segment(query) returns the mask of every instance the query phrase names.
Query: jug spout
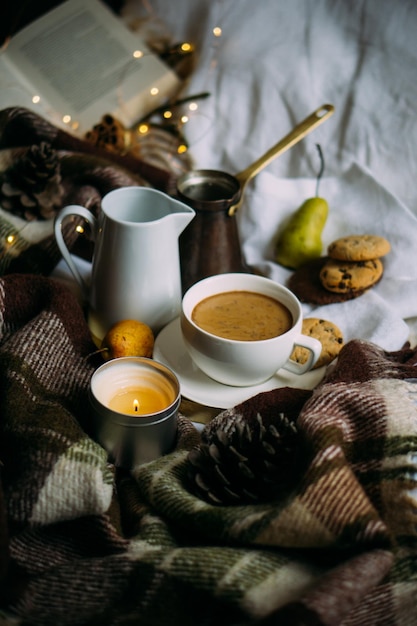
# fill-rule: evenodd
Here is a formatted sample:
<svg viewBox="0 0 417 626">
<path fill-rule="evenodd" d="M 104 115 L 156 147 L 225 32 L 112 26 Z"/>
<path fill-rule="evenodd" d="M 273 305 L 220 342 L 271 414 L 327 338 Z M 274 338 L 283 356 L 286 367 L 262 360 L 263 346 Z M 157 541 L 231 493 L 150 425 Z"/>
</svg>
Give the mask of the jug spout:
<svg viewBox="0 0 417 626">
<path fill-rule="evenodd" d="M 181 234 L 194 218 L 196 213 L 192 208 L 186 205 L 182 202 L 176 199 L 172 199 L 171 202 L 175 204 L 172 205 L 173 210 L 170 214 L 170 218 L 172 219 L 177 237 Z"/>
</svg>

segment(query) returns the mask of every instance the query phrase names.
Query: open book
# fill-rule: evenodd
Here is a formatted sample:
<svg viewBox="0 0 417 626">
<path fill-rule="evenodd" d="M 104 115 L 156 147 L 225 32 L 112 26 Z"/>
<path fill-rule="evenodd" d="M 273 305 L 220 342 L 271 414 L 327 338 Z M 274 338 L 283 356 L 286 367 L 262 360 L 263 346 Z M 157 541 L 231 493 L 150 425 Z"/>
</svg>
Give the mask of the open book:
<svg viewBox="0 0 417 626">
<path fill-rule="evenodd" d="M 56 123 L 84 132 L 100 121 L 104 114 L 111 113 L 128 127 L 162 103 L 179 88 L 180 81 L 176 74 L 148 49 L 144 41 L 134 33 L 100 0 L 68 0 L 24 28 L 12 38 L 1 54 L 2 68 L 2 93 L 0 99 L 0 107 L 23 105 L 30 101 L 30 107 L 43 115 L 47 114 Z M 21 99 L 22 89 L 26 98 L 26 103 Z"/>
</svg>

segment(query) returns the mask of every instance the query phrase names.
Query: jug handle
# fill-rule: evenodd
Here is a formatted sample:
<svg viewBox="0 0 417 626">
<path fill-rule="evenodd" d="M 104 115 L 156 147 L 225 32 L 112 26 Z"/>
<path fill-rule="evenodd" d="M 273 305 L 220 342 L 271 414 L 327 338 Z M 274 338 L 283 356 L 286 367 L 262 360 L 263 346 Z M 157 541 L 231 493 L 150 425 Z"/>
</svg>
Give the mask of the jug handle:
<svg viewBox="0 0 417 626">
<path fill-rule="evenodd" d="M 96 223 L 97 223 L 95 216 L 86 208 L 78 205 L 69 205 L 62 209 L 55 218 L 54 227 L 55 240 L 60 251 L 72 274 L 81 287 L 85 298 L 88 299 L 89 293 L 89 288 L 82 277 L 69 251 L 62 234 L 62 223 L 65 218 L 69 216 L 81 216 L 90 226 L 92 231 L 93 239 L 95 238 Z"/>
</svg>

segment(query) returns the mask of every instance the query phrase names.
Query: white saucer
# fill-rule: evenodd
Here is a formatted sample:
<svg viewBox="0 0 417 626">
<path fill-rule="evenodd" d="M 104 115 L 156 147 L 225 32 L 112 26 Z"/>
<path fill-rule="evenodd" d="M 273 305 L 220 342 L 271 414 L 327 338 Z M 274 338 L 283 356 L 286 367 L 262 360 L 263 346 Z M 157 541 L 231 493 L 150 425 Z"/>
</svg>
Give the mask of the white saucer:
<svg viewBox="0 0 417 626">
<path fill-rule="evenodd" d="M 178 377 L 181 388 L 181 394 L 188 399 L 206 406 L 223 409 L 230 408 L 259 393 L 286 386 L 303 389 L 312 389 L 322 380 L 326 368 L 324 367 L 299 375 L 281 369 L 269 380 L 261 384 L 248 387 L 236 387 L 224 385 L 213 380 L 207 376 L 194 364 L 185 347 L 182 337 L 179 318 L 178 317 L 161 330 L 155 340 L 153 358 L 170 367 Z"/>
</svg>

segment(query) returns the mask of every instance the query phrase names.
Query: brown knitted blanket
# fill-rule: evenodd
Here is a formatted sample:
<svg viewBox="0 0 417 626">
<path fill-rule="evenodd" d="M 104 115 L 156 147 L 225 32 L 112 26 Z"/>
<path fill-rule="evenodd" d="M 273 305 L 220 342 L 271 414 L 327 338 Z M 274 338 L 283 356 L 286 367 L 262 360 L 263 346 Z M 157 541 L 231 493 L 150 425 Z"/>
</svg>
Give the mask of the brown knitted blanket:
<svg viewBox="0 0 417 626">
<path fill-rule="evenodd" d="M 11 274 L 0 279 L 0 457 L 1 465 L 0 540 L 1 613 L 4 624 L 45 625 L 240 625 L 412 626 L 417 623 L 416 509 L 417 387 L 414 381 L 417 350 L 406 349 L 391 354 L 363 341 L 353 341 L 344 346 L 336 367 L 313 392 L 286 388 L 262 394 L 214 418 L 216 433 L 224 442 L 231 435 L 231 425 L 247 424 L 249 433 L 262 421 L 268 432 L 286 416 L 294 420 L 304 445 L 298 480 L 288 473 L 289 490 L 271 490 L 268 498 L 254 503 L 210 504 L 196 493 L 190 474 L 189 451 L 200 443 L 200 435 L 188 419 L 180 415 L 177 447 L 172 453 L 137 470 L 133 475 L 117 472 L 107 461 L 105 452 L 89 435 L 90 416 L 87 395 L 90 378 L 101 357 L 88 357 L 94 350 L 81 308 L 66 287 L 45 277 Z M 254 437 L 249 444 L 260 447 Z"/>
</svg>

